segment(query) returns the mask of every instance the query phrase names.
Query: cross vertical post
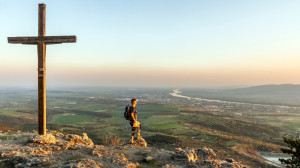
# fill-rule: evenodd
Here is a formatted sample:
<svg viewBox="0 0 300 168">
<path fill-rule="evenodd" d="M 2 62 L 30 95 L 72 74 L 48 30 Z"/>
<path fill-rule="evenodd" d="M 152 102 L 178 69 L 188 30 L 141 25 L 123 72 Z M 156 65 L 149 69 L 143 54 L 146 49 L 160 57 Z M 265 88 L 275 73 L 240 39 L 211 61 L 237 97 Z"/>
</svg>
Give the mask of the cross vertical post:
<svg viewBox="0 0 300 168">
<path fill-rule="evenodd" d="M 17 44 L 22 43 L 20 44 L 24 44 L 37 45 L 38 59 L 38 132 L 41 136 L 46 134 L 46 67 L 45 63 L 46 55 L 46 45 L 55 44 L 67 43 L 71 43 L 76 42 L 76 36 L 46 36 L 45 26 L 46 18 L 46 5 L 44 4 L 39 4 L 38 11 L 39 9 L 38 16 L 38 36 L 32 37 L 8 37 L 8 43 Z"/>
<path fill-rule="evenodd" d="M 40 135 L 45 135 L 46 133 L 46 81 L 45 70 L 46 72 L 45 63 L 46 47 L 45 43 L 42 41 L 38 43 L 38 93 L 38 131 Z M 46 13 L 45 4 L 39 4 L 38 26 L 38 35 L 39 39 L 41 39 L 46 35 L 45 28 L 45 21 L 46 23 L 45 15 Z"/>
</svg>

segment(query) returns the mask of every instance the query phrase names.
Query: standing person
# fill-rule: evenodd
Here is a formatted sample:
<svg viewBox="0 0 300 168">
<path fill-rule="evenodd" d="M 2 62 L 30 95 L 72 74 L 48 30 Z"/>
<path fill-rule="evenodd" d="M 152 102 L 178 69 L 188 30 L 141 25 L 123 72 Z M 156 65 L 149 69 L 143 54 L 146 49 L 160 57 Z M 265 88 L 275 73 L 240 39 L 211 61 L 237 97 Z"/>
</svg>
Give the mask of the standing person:
<svg viewBox="0 0 300 168">
<path fill-rule="evenodd" d="M 130 124 L 132 128 L 131 137 L 130 143 L 134 143 L 134 135 L 136 131 L 137 128 L 137 139 L 140 139 L 141 138 L 140 133 L 141 125 L 137 120 L 137 111 L 135 107 L 136 107 L 137 103 L 137 99 L 133 99 L 131 100 L 132 106 L 130 108 L 131 119 L 130 120 Z"/>
</svg>

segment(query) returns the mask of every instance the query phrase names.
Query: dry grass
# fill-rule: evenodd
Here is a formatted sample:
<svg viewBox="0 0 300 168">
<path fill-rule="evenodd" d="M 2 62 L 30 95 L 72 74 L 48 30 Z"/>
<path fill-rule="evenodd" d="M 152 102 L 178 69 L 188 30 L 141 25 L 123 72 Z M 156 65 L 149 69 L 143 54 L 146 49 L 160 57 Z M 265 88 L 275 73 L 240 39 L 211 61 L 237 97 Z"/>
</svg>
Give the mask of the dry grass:
<svg viewBox="0 0 300 168">
<path fill-rule="evenodd" d="M 260 160 L 262 160 L 263 159 L 258 152 L 255 146 L 251 145 L 239 144 L 241 145 L 235 145 L 237 146 L 233 147 L 233 150 L 242 155 L 246 155 L 246 156 Z"/>
<path fill-rule="evenodd" d="M 0 133 L 4 132 L 9 133 L 13 133 L 17 131 L 18 131 L 17 126 L 13 126 L 13 123 L 9 122 L 1 122 L 0 125 Z"/>
<path fill-rule="evenodd" d="M 197 125 L 193 125 L 186 123 L 181 122 L 181 124 L 182 124 L 188 127 L 192 130 L 196 130 L 194 131 L 205 133 L 209 135 L 217 136 L 224 139 L 232 140 L 236 140 L 241 143 L 247 144 L 251 144 L 256 146 L 257 147 L 264 147 L 265 150 L 275 151 L 279 151 L 283 146 L 278 145 L 265 142 L 247 137 L 240 136 L 232 134 L 227 132 L 223 132 L 221 131 L 208 128 Z"/>
<path fill-rule="evenodd" d="M 113 136 L 107 135 L 109 136 L 103 137 L 102 138 L 102 144 L 106 146 L 109 145 L 119 145 L 124 144 L 124 140 L 120 139 L 119 135 Z"/>
</svg>

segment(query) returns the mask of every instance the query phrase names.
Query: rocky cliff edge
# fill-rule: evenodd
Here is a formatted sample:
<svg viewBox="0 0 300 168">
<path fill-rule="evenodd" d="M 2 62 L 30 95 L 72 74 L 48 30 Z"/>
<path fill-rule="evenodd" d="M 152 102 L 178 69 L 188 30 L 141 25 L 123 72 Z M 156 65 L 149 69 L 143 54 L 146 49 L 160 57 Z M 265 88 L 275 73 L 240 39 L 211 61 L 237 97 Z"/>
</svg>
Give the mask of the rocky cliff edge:
<svg viewBox="0 0 300 168">
<path fill-rule="evenodd" d="M 199 149 L 187 148 L 177 148 L 172 151 L 170 150 L 159 149 L 154 147 L 147 147 L 147 143 L 143 139 L 137 143 L 133 144 L 117 145 L 110 145 L 106 146 L 100 145 L 95 145 L 85 132 L 81 135 L 69 134 L 65 135 L 55 131 L 53 131 L 44 136 L 41 136 L 36 133 L 25 133 L 21 132 L 17 133 L 0 133 L 0 167 L 8 168 L 9 167 L 21 168 L 38 167 L 54 167 L 77 168 L 94 167 L 92 168 L 103 167 L 122 167 L 126 168 L 145 167 L 181 168 L 185 167 L 218 168 L 245 168 L 247 167 L 231 158 L 220 160 L 212 149 L 204 147 Z"/>
</svg>

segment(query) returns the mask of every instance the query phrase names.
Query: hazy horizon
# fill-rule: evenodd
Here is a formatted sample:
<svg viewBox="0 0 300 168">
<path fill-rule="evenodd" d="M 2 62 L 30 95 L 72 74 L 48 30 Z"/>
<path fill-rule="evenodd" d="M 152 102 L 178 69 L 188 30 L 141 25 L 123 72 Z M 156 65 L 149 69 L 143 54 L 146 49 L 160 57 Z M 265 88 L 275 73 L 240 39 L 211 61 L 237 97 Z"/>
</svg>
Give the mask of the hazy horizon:
<svg viewBox="0 0 300 168">
<path fill-rule="evenodd" d="M 0 1 L 0 63 L 0 85 L 37 87 L 37 57 L 36 46 L 7 44 L 7 37 L 22 36 L 37 36 L 37 11 L 38 3 L 46 3 L 46 35 L 76 35 L 78 39 L 76 44 L 47 45 L 46 64 L 46 75 L 47 86 L 68 86 L 72 85 L 83 86 L 142 87 L 183 87 L 212 88 L 238 86 L 250 86 L 270 84 L 300 84 L 300 67 L 298 63 L 300 59 L 300 22 L 298 18 L 300 1 L 293 0 L 289 1 L 269 0 L 239 1 L 235 0 L 223 1 L 181 1 L 177 0 L 167 1 L 123 1 L 119 0 L 111 1 L 75 1 L 71 3 L 56 0 L 50 1 L 33 0 L 28 1 L 17 0 L 13 1 Z"/>
<path fill-rule="evenodd" d="M 47 90 L 50 91 L 71 91 L 78 90 L 76 91 L 93 90 L 111 89 L 114 90 L 130 90 L 151 89 L 180 89 L 178 90 L 185 89 L 194 89 L 199 90 L 197 89 L 204 90 L 212 90 L 210 91 L 217 90 L 215 91 L 220 90 L 243 89 L 255 87 L 268 86 L 274 86 L 272 85 L 279 86 L 287 85 L 294 86 L 300 86 L 300 84 L 291 84 L 288 83 L 284 84 L 274 84 L 254 85 L 233 85 L 229 86 L 209 87 L 210 86 L 204 87 L 184 87 L 156 86 L 158 87 L 152 86 L 110 86 L 90 85 L 53 85 L 47 86 Z M 21 90 L 27 91 L 25 90 L 32 91 L 37 91 L 37 86 L 33 85 L 0 85 L 0 90 L 18 90 L 23 91 Z"/>
</svg>

